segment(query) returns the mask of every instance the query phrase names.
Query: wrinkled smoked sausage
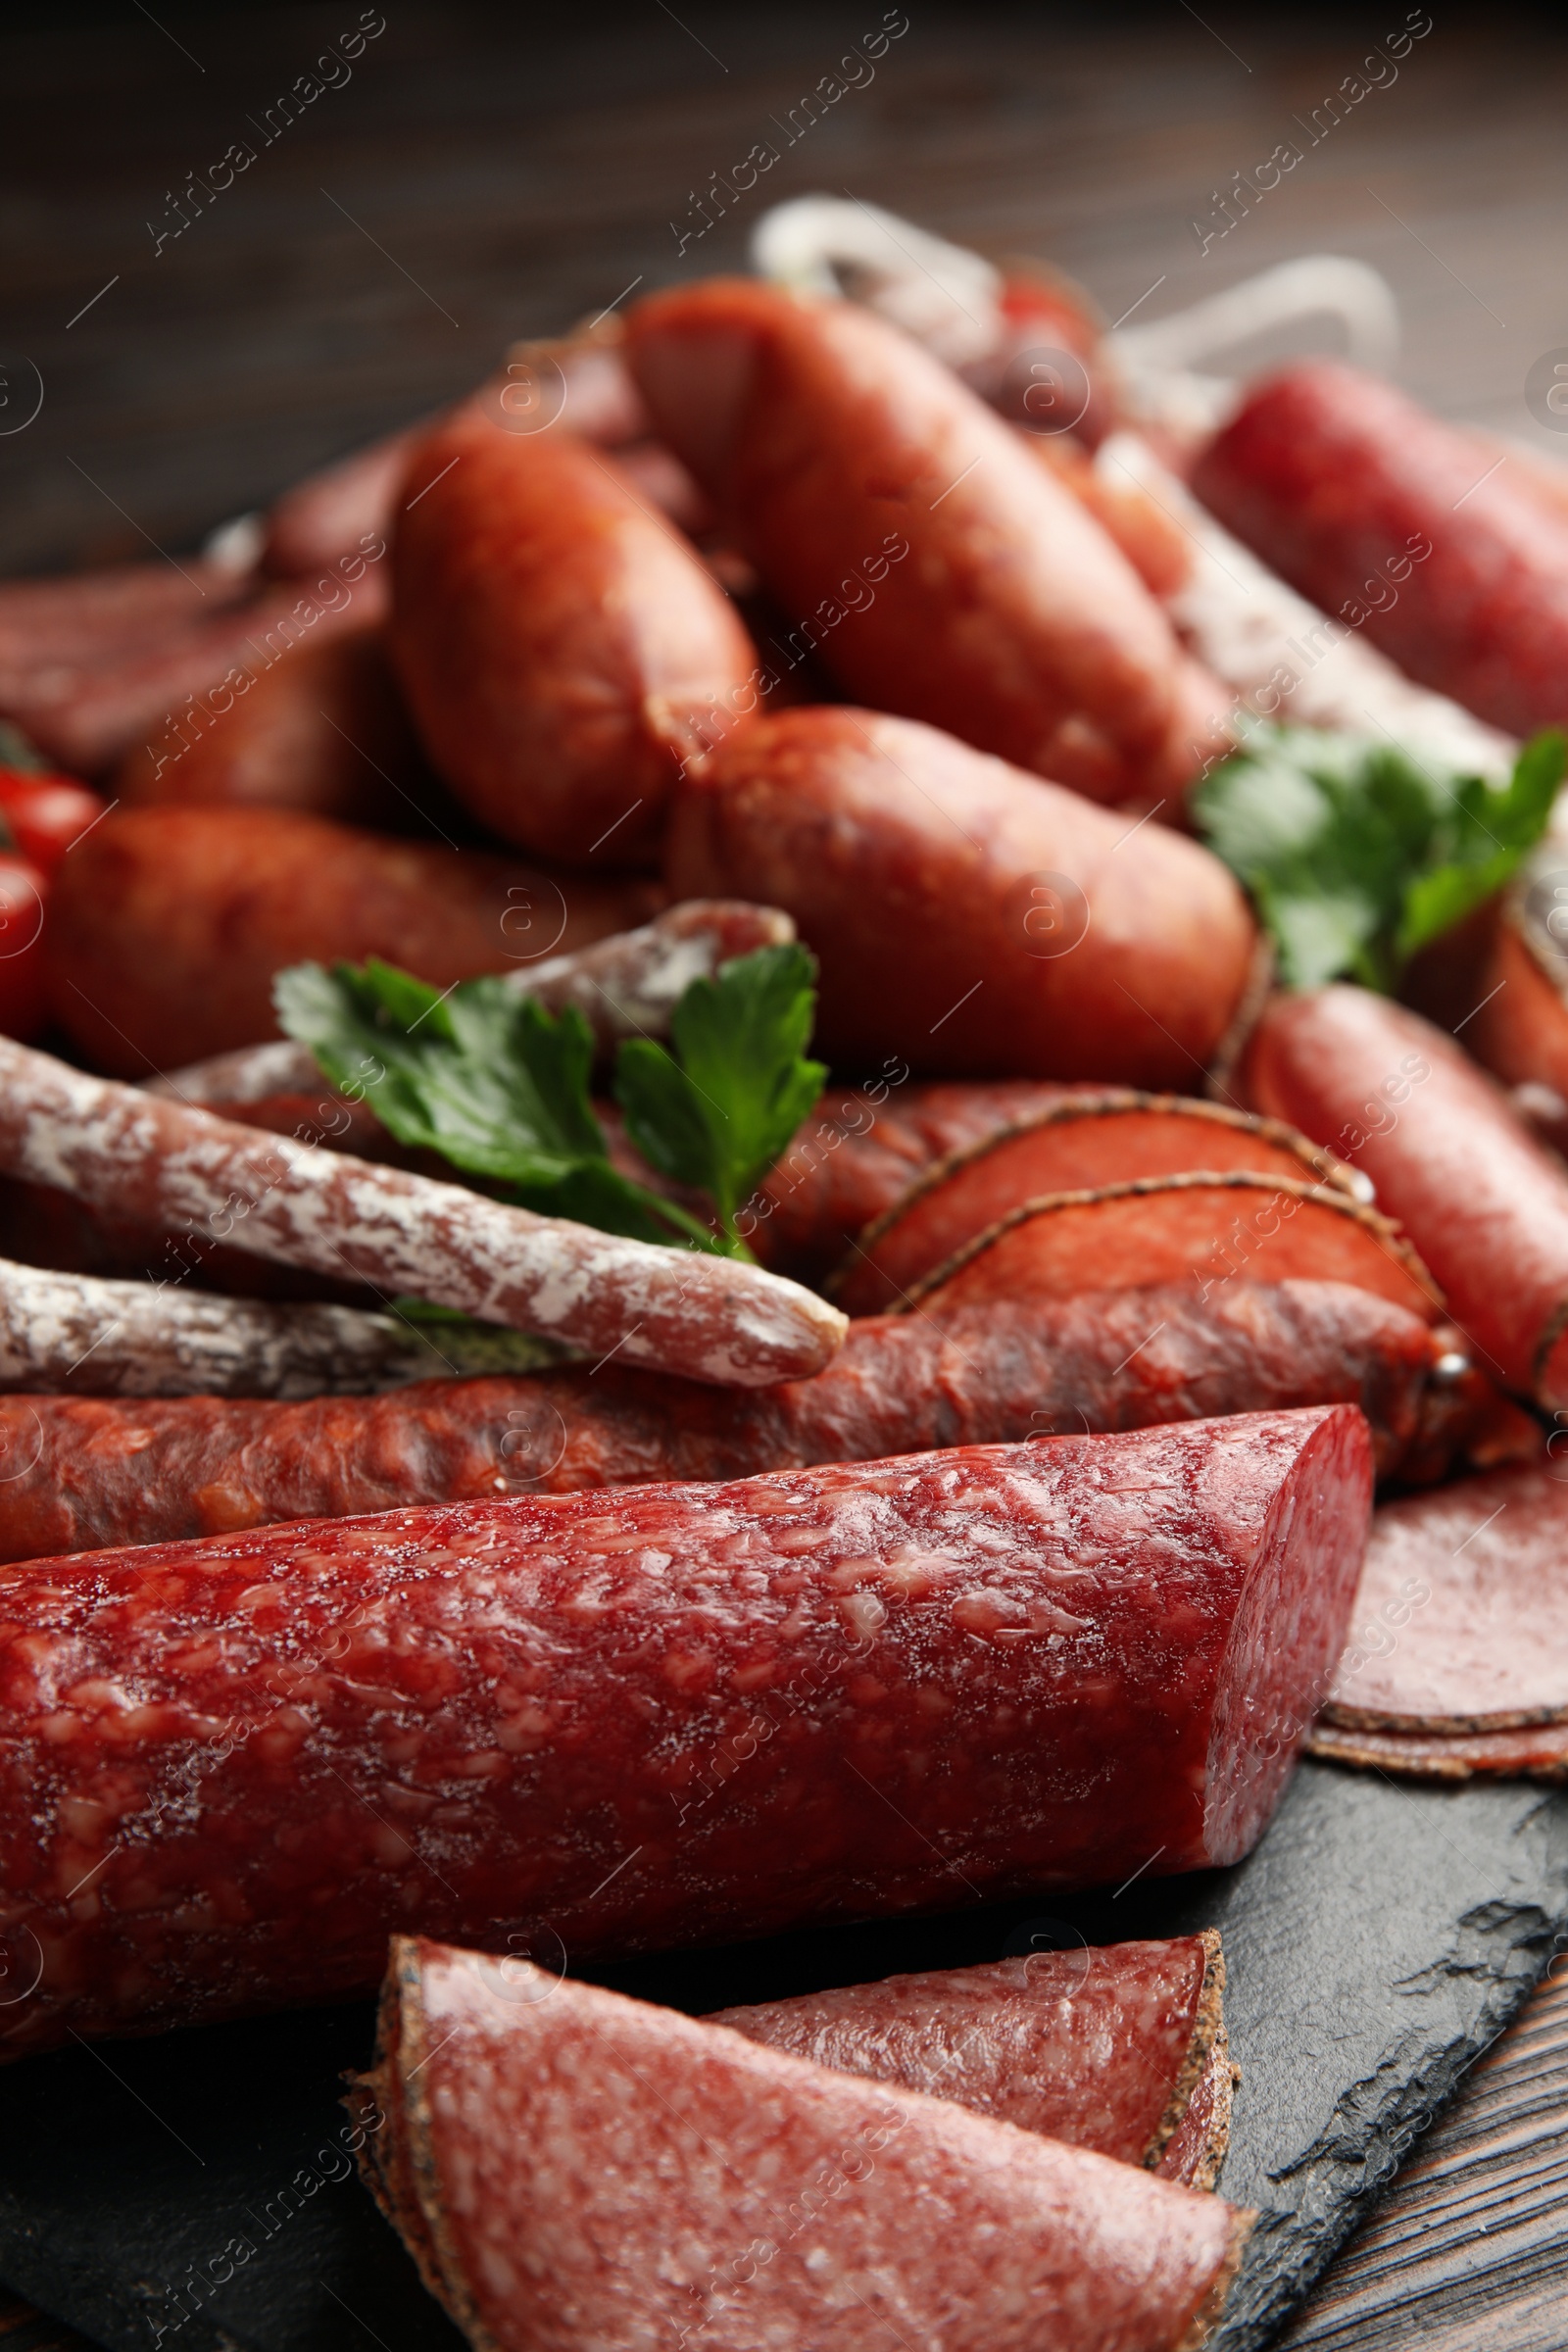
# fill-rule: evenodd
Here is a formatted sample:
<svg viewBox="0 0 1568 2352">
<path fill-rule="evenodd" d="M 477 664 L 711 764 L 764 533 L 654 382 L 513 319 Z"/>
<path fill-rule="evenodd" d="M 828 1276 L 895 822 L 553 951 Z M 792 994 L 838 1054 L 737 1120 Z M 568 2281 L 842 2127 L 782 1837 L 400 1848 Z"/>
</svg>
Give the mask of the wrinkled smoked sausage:
<svg viewBox="0 0 1568 2352">
<path fill-rule="evenodd" d="M 693 722 L 715 702 L 724 703 L 754 676 L 758 657 L 733 606 L 679 534 L 637 494 L 612 459 L 564 427 L 510 434 L 482 416 L 454 419 L 416 450 L 394 546 L 394 651 L 415 718 L 434 764 L 466 806 L 502 837 L 549 858 L 634 865 L 657 846 L 679 761 L 695 745 Z"/>
<path fill-rule="evenodd" d="M 347 1323 L 338 1381 L 325 1376 L 333 1330 L 321 1332 L 293 1403 L 252 1395 L 193 1396 L 145 1382 L 130 1401 L 86 1394 L 86 1364 L 72 1396 L 0 1396 L 0 1560 L 219 1534 L 276 1521 L 343 1516 L 403 1506 L 675 1480 L 713 1480 L 956 1446 L 1141 1427 L 1264 1408 L 1353 1401 L 1367 1414 L 1382 1476 L 1437 1478 L 1473 1446 L 1485 1459 L 1518 1431 L 1497 1429 L 1497 1400 L 1419 1318 L 1343 1283 L 1234 1284 L 1201 1307 L 1188 1289 L 1087 1294 L 1070 1300 L 956 1311 L 938 1326 L 922 1316 L 858 1320 L 833 1363 L 813 1378 L 747 1392 L 722 1391 L 605 1363 L 510 1377 L 441 1379 L 439 1326 L 422 1348 L 406 1326 L 339 1307 L 276 1309 L 200 1298 L 193 1309 L 209 1326 L 232 1307 L 232 1354 L 260 1321 L 274 1357 L 288 1364 L 292 1317 Z M 420 1384 L 386 1396 L 315 1395 L 318 1390 L 386 1387 L 401 1377 Z"/>
<path fill-rule="evenodd" d="M 660 431 L 711 494 L 791 619 L 794 640 L 809 643 L 857 700 L 942 726 L 981 748 L 1105 802 L 1178 793 L 1225 736 L 1193 714 L 1208 699 L 1159 607 L 1109 536 L 1014 433 L 948 369 L 883 320 L 850 304 L 803 299 L 756 282 L 717 279 L 646 297 L 628 316 L 628 356 Z M 715 706 L 719 734 L 745 712 Z"/>
<path fill-rule="evenodd" d="M 504 856 L 392 838 L 275 808 L 147 808 L 114 812 L 67 859 L 53 894 L 46 939 L 53 1009 L 72 1039 L 102 1067 L 126 1076 L 172 1066 L 278 1034 L 270 997 L 274 973 L 302 959 L 360 961 L 375 954 L 439 987 L 487 971 L 502 971 L 628 928 L 652 910 L 663 893 L 635 879 L 559 877 Z"/>
<path fill-rule="evenodd" d="M 1193 486 L 1220 519 L 1301 593 L 1348 626 L 1360 629 L 1413 677 L 1457 699 L 1480 717 L 1518 736 L 1568 719 L 1568 516 L 1553 512 L 1506 457 L 1499 465 L 1469 433 L 1433 417 L 1393 384 L 1340 364 L 1318 361 L 1293 367 L 1258 385 L 1198 462 Z"/>
<path fill-rule="evenodd" d="M 1551 1408 L 1568 1405 L 1568 1176 L 1531 1135 L 1497 1088 L 1452 1041 L 1417 1015 L 1366 990 L 1340 985 L 1273 1000 L 1250 1039 L 1241 1080 L 1252 1106 L 1285 1119 L 1372 1177 L 1380 1206 L 1399 1222 L 1446 1293 L 1449 1312 L 1485 1370 Z"/>
<path fill-rule="evenodd" d="M 1136 828 L 932 728 L 843 707 L 808 707 L 753 721 L 730 736 L 680 787 L 666 852 L 666 878 L 679 897 L 744 891 L 787 909 L 821 964 L 818 1039 L 832 1061 L 857 1073 L 877 1066 L 892 1048 L 915 1067 L 953 1075 L 1103 1080 L 1193 1087 L 1225 1033 L 1248 981 L 1255 931 L 1237 883 L 1206 850 L 1153 822 Z"/>
</svg>

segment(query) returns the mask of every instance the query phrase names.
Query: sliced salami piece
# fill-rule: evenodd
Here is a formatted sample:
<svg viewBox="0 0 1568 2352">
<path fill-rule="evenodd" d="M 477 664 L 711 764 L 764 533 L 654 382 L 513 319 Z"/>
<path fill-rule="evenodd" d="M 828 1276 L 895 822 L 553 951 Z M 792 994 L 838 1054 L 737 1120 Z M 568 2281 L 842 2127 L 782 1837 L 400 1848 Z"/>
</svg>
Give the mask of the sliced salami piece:
<svg viewBox="0 0 1568 2352">
<path fill-rule="evenodd" d="M 1160 2170 L 1172 2140 L 1223 2041 L 1224 1965 L 1218 1933 L 1068 1951 L 1044 1951 L 977 1967 L 913 1974 L 770 2003 L 721 2010 L 706 2020 L 831 2070 L 859 2075 L 956 2102 L 984 2115 L 1130 2163 Z M 1229 2097 L 1208 2104 L 1204 2131 L 1184 2142 L 1173 2177 L 1188 2185 L 1212 2186 L 1229 2133 Z"/>
<path fill-rule="evenodd" d="M 1070 1094 L 1011 1127 L 1004 1128 L 927 1169 L 886 1212 L 858 1236 L 830 1290 L 851 1315 L 888 1312 L 914 1285 L 979 1235 L 1027 1202 L 1120 1182 L 1191 1171 L 1243 1169 L 1349 1190 L 1351 1172 L 1283 1124 L 1189 1098 L 1102 1089 L 1093 1094 Z"/>
<path fill-rule="evenodd" d="M 1372 1464 L 1360 1410 L 1337 1405 L 1115 1435 L 958 1449 L 710 1485 L 675 1485 L 431 1508 L 28 1563 L 0 1572 L 0 1927 L 41 1955 L 32 1995 L 0 2011 L 0 2047 L 19 2055 L 75 2033 L 140 2030 L 346 1994 L 378 1981 L 388 1930 L 401 1926 L 507 1948 L 514 1932 L 578 1957 L 764 1934 L 790 1926 L 1225 1863 L 1250 1850 L 1276 1803 L 1343 1642 L 1368 1524 Z"/>
<path fill-rule="evenodd" d="M 1188 1281 L 1200 1300 L 1238 1277 L 1270 1284 L 1296 1279 L 1348 1283 L 1435 1321 L 1443 1299 L 1422 1262 L 1390 1220 L 1338 1188 L 1298 1178 L 1233 1169 L 1142 1178 L 1025 1201 L 908 1286 L 900 1312 L 914 1308 L 943 1318 L 959 1308 L 1010 1298 L 1060 1298 L 1100 1286 L 1137 1288 Z"/>
<path fill-rule="evenodd" d="M 1118 2164 L 929 2096 L 838 2074 L 711 2025 L 530 1968 L 399 1936 L 383 2000 L 377 2064 L 350 2105 L 386 2122 L 363 2145 L 371 2183 L 442 2301 L 472 2341 L 496 2352 L 615 2352 L 697 2341 L 716 2352 L 883 2352 L 889 2342 L 959 2352 L 1194 2352 L 1216 2323 L 1252 2216 Z"/>
<path fill-rule="evenodd" d="M 1320 1758 L 1407 1777 L 1463 1780 L 1479 1775 L 1538 1779 L 1552 1784 L 1568 1781 L 1568 1724 L 1550 1724 L 1473 1734 L 1407 1733 L 1343 1728 L 1319 1722 L 1308 1739 L 1307 1751 Z"/>
<path fill-rule="evenodd" d="M 467 1189 L 254 1130 L 114 1081 L 97 1079 L 7 1039 L 0 1039 L 0 1171 L 75 1195 L 88 1203 L 326 1274 L 351 1277 L 577 1347 L 725 1384 L 757 1385 L 816 1372 L 835 1354 L 846 1327 L 843 1315 L 805 1289 L 736 1261 L 648 1245 L 507 1205 Z"/>
<path fill-rule="evenodd" d="M 1251 1037 L 1243 1071 L 1244 1090 L 1254 1108 L 1288 1120 L 1372 1177 L 1382 1208 L 1398 1219 L 1446 1294 L 1449 1310 L 1483 1367 L 1549 1407 L 1568 1406 L 1568 1174 L 1537 1142 L 1502 1094 L 1450 1038 L 1407 1009 L 1356 986 L 1337 985 L 1274 1000 Z"/>
<path fill-rule="evenodd" d="M 1347 1647 L 1323 1714 L 1330 1725 L 1414 1734 L 1494 1732 L 1537 1723 L 1568 1723 L 1568 1463 L 1549 1462 L 1493 1472 L 1384 1505 L 1375 1516 Z"/>
<path fill-rule="evenodd" d="M 316 1332 L 334 1348 L 343 1328 L 376 1334 L 375 1379 L 346 1346 L 314 1375 L 314 1388 L 376 1387 L 417 1382 L 390 1396 L 325 1395 L 308 1404 L 202 1396 L 148 1402 L 151 1378 L 190 1379 L 191 1341 L 172 1370 L 145 1349 L 115 1357 L 122 1332 L 71 1373 L 74 1388 L 97 1366 L 140 1380 L 136 1401 L 28 1395 L 0 1401 L 0 1561 L 196 1537 L 286 1520 L 341 1516 L 401 1506 L 673 1480 L 710 1480 L 953 1446 L 1142 1427 L 1244 1411 L 1348 1401 L 1367 1412 L 1379 1474 L 1412 1484 L 1540 1450 L 1543 1433 L 1418 1317 L 1345 1284 L 1235 1284 L 1200 1304 L 1187 1288 L 1089 1294 L 1064 1301 L 1007 1302 L 956 1311 L 940 1325 L 925 1315 L 858 1319 L 836 1362 L 812 1380 L 749 1391 L 722 1390 L 612 1364 L 544 1370 L 525 1377 L 431 1378 L 490 1366 L 466 1360 L 490 1348 L 504 1376 L 506 1348 L 543 1352 L 543 1343 L 494 1329 L 433 1330 L 422 1340 L 399 1320 L 337 1308 L 272 1308 L 197 1297 L 189 1321 L 206 1329 Z M 148 1287 L 38 1276 L 43 1284 L 153 1296 Z M 241 1372 L 214 1347 L 204 1360 L 242 1386 Z M 248 1355 L 254 1382 L 274 1360 Z M 288 1378 L 302 1384 L 308 1370 L 291 1355 Z"/>
</svg>

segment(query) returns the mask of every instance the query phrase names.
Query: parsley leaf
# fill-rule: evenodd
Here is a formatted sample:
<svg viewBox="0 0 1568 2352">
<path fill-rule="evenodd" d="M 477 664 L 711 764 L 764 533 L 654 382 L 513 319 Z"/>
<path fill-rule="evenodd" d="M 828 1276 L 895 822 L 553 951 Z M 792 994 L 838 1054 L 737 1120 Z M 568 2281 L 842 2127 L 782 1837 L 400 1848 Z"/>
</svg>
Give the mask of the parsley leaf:
<svg viewBox="0 0 1568 2352">
<path fill-rule="evenodd" d="M 728 963 L 713 978 L 692 981 L 673 1010 L 670 1029 L 675 1055 L 651 1040 L 629 1040 L 619 1049 L 614 1093 L 626 1114 L 628 1134 L 646 1158 L 665 1176 L 709 1195 L 731 1246 L 740 1248 L 734 1212 L 785 1148 L 819 1097 L 827 1074 L 825 1066 L 804 1056 L 814 1015 L 814 959 L 795 943 L 758 951 Z"/>
<path fill-rule="evenodd" d="M 1447 930 L 1502 886 L 1544 830 L 1568 761 L 1568 739 L 1553 729 L 1539 734 L 1523 749 L 1507 785 L 1432 768 L 1398 746 L 1312 730 L 1258 723 L 1240 752 L 1213 770 L 1193 795 L 1194 815 L 1208 844 L 1248 887 L 1276 944 L 1282 979 L 1298 988 L 1313 987 L 1344 975 L 1389 993 L 1411 956 Z"/>
<path fill-rule="evenodd" d="M 273 993 L 281 1027 L 311 1050 L 324 1075 L 343 1093 L 367 1101 L 398 1141 L 437 1153 L 458 1169 L 499 1185 L 520 1205 L 641 1240 L 749 1257 L 733 1222 L 736 1205 L 776 1158 L 817 1098 L 826 1071 L 802 1055 L 812 1023 L 814 964 L 803 949 L 793 947 L 760 950 L 689 986 L 671 1017 L 677 1059 L 650 1041 L 622 1045 L 616 1086 L 633 1139 L 659 1172 L 709 1196 L 716 1214 L 711 1225 L 614 1169 L 589 1095 L 595 1045 L 584 1015 L 571 1005 L 555 1017 L 500 978 L 476 978 L 444 993 L 376 958 L 356 966 L 302 964 L 278 974 Z"/>
</svg>

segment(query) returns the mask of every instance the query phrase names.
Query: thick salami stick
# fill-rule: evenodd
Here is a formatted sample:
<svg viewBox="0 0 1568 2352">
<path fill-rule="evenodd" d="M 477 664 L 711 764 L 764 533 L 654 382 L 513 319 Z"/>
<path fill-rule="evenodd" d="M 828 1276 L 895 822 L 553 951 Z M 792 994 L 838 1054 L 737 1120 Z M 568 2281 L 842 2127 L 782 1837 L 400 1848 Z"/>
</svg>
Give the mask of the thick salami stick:
<svg viewBox="0 0 1568 2352">
<path fill-rule="evenodd" d="M 981 400 L 911 340 L 853 304 L 805 300 L 753 282 L 719 279 L 648 297 L 629 314 L 629 359 L 660 431 L 714 497 L 795 624 L 795 647 L 811 647 L 857 700 L 943 726 L 979 747 L 1104 801 L 1176 793 L 1226 737 L 1213 704 L 1226 701 L 1183 655 L 1165 615 L 1107 533 Z M 757 707 L 756 685 L 741 702 L 713 706 L 717 735 Z"/>
<path fill-rule="evenodd" d="M 1568 1184 L 1559 1165 L 1537 1144 L 1501 1094 L 1451 1040 L 1415 1014 L 1368 991 L 1342 985 L 1273 1000 L 1249 1044 L 1242 1083 L 1253 1107 L 1285 1119 L 1372 1177 L 1381 1207 L 1399 1220 L 1445 1292 L 1452 1318 L 1469 1340 L 1483 1368 L 1552 1408 L 1568 1404 Z"/>
<path fill-rule="evenodd" d="M 342 1994 L 375 1982 L 393 1926 L 503 1945 L 514 1930 L 578 1956 L 763 1934 L 792 1925 L 1225 1863 L 1248 1851 L 1271 1814 L 1343 1640 L 1369 1519 L 1372 1460 L 1364 1417 L 1341 1406 L 804 1470 L 726 1485 L 674 1485 L 435 1508 L 25 1564 L 0 1576 L 0 1927 L 41 1959 L 33 1996 L 0 2011 L 0 2046 L 21 2054 L 74 2032 L 139 2030 Z M 88 1873 L 95 1902 L 72 1903 Z"/>
<path fill-rule="evenodd" d="M 1443 423 L 1386 381 L 1342 365 L 1315 361 L 1272 376 L 1257 388 L 1199 461 L 1193 483 L 1205 504 L 1270 565 L 1316 605 L 1359 627 L 1413 677 L 1453 697 L 1479 716 L 1518 736 L 1568 718 L 1568 518 L 1551 509 L 1506 460 L 1496 464 L 1470 433 Z"/>
<path fill-rule="evenodd" d="M 0 1561 L 198 1537 L 279 1521 L 343 1516 L 411 1505 L 678 1480 L 724 1480 L 768 1471 L 1054 1434 L 1122 1430 L 1258 1409 L 1353 1401 L 1368 1415 L 1379 1474 L 1412 1483 L 1441 1476 L 1470 1456 L 1491 1464 L 1541 1436 L 1417 1316 L 1344 1283 L 1223 1286 L 1201 1306 L 1189 1285 L 961 1310 L 938 1325 L 921 1315 L 858 1320 L 834 1363 L 814 1378 L 763 1390 L 724 1391 L 609 1364 L 505 1377 L 440 1380 L 439 1329 L 414 1375 L 405 1368 L 418 1346 L 405 1325 L 340 1308 L 237 1310 L 289 1332 L 301 1312 L 376 1333 L 383 1354 L 371 1370 L 371 1340 L 333 1358 L 337 1376 L 295 1370 L 293 1394 L 421 1383 L 389 1396 L 323 1395 L 308 1404 L 171 1394 L 194 1386 L 181 1360 L 156 1402 L 146 1354 L 129 1358 L 139 1402 L 89 1395 L 0 1397 Z M 193 1315 L 229 1324 L 230 1300 L 199 1299 Z M 85 1390 L 100 1348 L 70 1382 Z"/>
<path fill-rule="evenodd" d="M 921 2094 L 834 2073 L 722 2029 L 533 1969 L 399 1936 L 382 2007 L 377 2065 L 353 2096 L 368 2179 L 434 2291 L 473 2342 L 499 2352 L 703 2344 L 717 2352 L 883 2352 L 890 2342 L 960 2352 L 1194 2352 L 1211 2332 L 1252 2217 L 1117 2163 Z"/>
<path fill-rule="evenodd" d="M 753 893 L 789 911 L 821 963 L 820 1037 L 827 1056 L 855 1070 L 878 1063 L 890 1048 L 931 1072 L 1192 1086 L 1224 1038 L 1248 983 L 1256 933 L 1235 880 L 1204 849 L 1156 823 L 1129 824 L 927 725 L 836 706 L 802 708 L 750 721 L 682 783 L 665 852 L 665 876 L 677 896 Z"/>
<path fill-rule="evenodd" d="M 204 1412 L 221 1411 L 220 1397 L 282 1398 L 357 1394 L 440 1375 L 447 1367 L 441 1351 L 402 1319 L 330 1304 L 280 1305 L 216 1296 L 179 1287 L 53 1272 L 0 1260 L 0 1389 L 39 1393 L 39 1406 L 0 1405 L 8 1440 L 0 1443 L 0 1514 L 39 1478 L 48 1444 L 49 1392 L 74 1392 L 79 1396 L 199 1397 Z M 30 1473 L 19 1469 L 35 1444 L 41 1447 Z M 503 1345 L 522 1336 L 495 1333 Z M 74 1548 L 51 1542 L 44 1549 Z"/>
<path fill-rule="evenodd" d="M 846 1327 L 842 1314 L 802 1288 L 736 1261 L 647 1245 L 502 1204 L 480 1194 L 246 1128 L 111 1081 L 97 1079 L 0 1038 L 0 1170 L 161 1225 L 231 1241 L 251 1253 L 414 1295 L 486 1319 L 703 1380 L 751 1386 L 815 1373 L 833 1356 Z"/>
<path fill-rule="evenodd" d="M 388 836 L 292 810 L 259 808 L 148 807 L 117 811 L 96 827 L 65 862 L 51 900 L 45 938 L 54 1010 L 69 1034 L 99 1066 L 132 1076 L 247 1045 L 277 1031 L 270 988 L 278 969 L 303 959 L 360 961 L 378 955 L 441 988 L 618 933 L 652 913 L 665 895 L 648 880 L 558 876 L 514 858 Z"/>
<path fill-rule="evenodd" d="M 1044 1950 L 983 1966 L 897 1976 L 879 1982 L 713 2013 L 705 2020 L 831 2070 L 863 2076 L 947 2099 L 991 2117 L 1202 2187 L 1212 2187 L 1228 2138 L 1231 2076 L 1222 2012 L 1225 1966 L 1216 1930 L 1192 1936 L 1061 1951 Z M 1198 2092 L 1213 2088 L 1222 2095 L 1202 2101 L 1201 2131 L 1183 2131 Z"/>
</svg>

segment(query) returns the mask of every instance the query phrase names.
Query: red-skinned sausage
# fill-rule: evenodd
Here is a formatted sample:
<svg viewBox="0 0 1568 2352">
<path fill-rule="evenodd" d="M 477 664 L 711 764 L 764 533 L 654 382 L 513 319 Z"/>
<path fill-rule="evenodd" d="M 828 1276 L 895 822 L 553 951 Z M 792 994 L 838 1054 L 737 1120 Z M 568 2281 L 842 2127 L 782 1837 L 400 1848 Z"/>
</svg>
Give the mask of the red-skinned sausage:
<svg viewBox="0 0 1568 2352">
<path fill-rule="evenodd" d="M 1535 1140 L 1497 1088 L 1449 1038 L 1408 1010 L 1358 987 L 1341 985 L 1273 1000 L 1250 1041 L 1241 1079 L 1252 1106 L 1289 1121 L 1372 1177 L 1381 1208 L 1397 1218 L 1445 1291 L 1449 1311 L 1486 1370 L 1551 1408 L 1568 1406 L 1568 1176 Z"/>
<path fill-rule="evenodd" d="M 560 877 L 508 857 L 388 837 L 275 808 L 145 808 L 112 813 L 68 858 L 55 885 L 46 944 L 54 1013 L 73 1040 L 102 1067 L 126 1076 L 178 1064 L 278 1034 L 270 998 L 273 974 L 302 958 L 359 960 L 375 954 L 441 987 L 628 929 L 659 904 L 658 886 L 628 878 Z"/>
<path fill-rule="evenodd" d="M 1476 1447 L 1494 1460 L 1500 1399 L 1416 1316 L 1343 1283 L 1232 1284 L 1205 1305 L 1176 1286 L 952 1312 L 940 1326 L 922 1316 L 855 1321 L 837 1359 L 814 1378 L 738 1394 L 607 1364 L 509 1377 L 439 1379 L 442 1328 L 429 1332 L 417 1385 L 378 1396 L 324 1395 L 283 1403 L 255 1393 L 264 1351 L 238 1340 L 266 1322 L 274 1360 L 287 1360 L 291 1317 L 383 1323 L 341 1309 L 263 1309 L 206 1298 L 190 1310 L 210 1329 L 221 1308 L 235 1306 L 235 1355 L 252 1366 L 251 1395 L 111 1397 L 85 1393 L 90 1361 L 70 1381 L 77 1396 L 0 1396 L 0 1561 L 220 1534 L 270 1522 L 343 1516 L 403 1506 L 675 1480 L 708 1480 L 1044 1435 L 1121 1430 L 1256 1409 L 1353 1401 L 1367 1413 L 1382 1475 L 1436 1478 Z M 381 1377 L 326 1379 L 327 1339 L 317 1335 L 310 1390 L 377 1386 L 410 1374 L 418 1340 L 395 1326 L 379 1336 Z M 358 1359 L 375 1366 L 375 1335 L 366 1331 Z"/>
<path fill-rule="evenodd" d="M 435 765 L 469 808 L 502 837 L 549 857 L 612 866 L 634 864 L 658 843 L 677 767 L 694 743 L 693 724 L 714 702 L 727 703 L 757 673 L 757 655 L 733 606 L 679 534 L 638 495 L 612 458 L 561 424 L 531 432 L 508 432 L 484 415 L 456 417 L 419 446 L 411 464 L 395 543 L 394 650 L 412 710 Z"/>
<path fill-rule="evenodd" d="M 1366 635 L 1413 677 L 1455 698 L 1479 716 L 1519 736 L 1568 719 L 1568 515 L 1554 511 L 1507 460 L 1493 460 L 1470 433 L 1435 418 L 1385 380 L 1334 362 L 1312 362 L 1291 368 L 1258 385 L 1201 457 L 1192 479 L 1204 504 L 1297 589 Z"/>
<path fill-rule="evenodd" d="M 802 299 L 754 281 L 718 279 L 647 297 L 628 316 L 630 362 L 662 434 L 710 492 L 803 636 L 856 699 L 944 726 L 970 743 L 1105 802 L 1177 795 L 1224 736 L 1200 716 L 1213 701 L 1136 571 L 1091 515 L 979 398 L 910 339 L 855 305 Z M 720 736 L 739 714 L 716 705 L 711 731 Z"/>
<path fill-rule="evenodd" d="M 430 790 L 414 735 L 389 668 L 381 630 L 361 628 L 320 644 L 305 643 L 257 678 L 191 739 L 138 745 L 118 769 L 114 790 L 122 806 L 225 806 L 281 808 L 400 832 L 428 829 L 419 805 L 420 786 Z"/>
<path fill-rule="evenodd" d="M 743 725 L 684 780 L 672 815 L 665 873 L 678 896 L 710 896 L 744 890 L 787 910 L 821 962 L 818 1039 L 832 1061 L 858 1073 L 878 1065 L 891 1047 L 917 1068 L 962 1076 L 1084 1078 L 1195 1088 L 1231 1022 L 1249 978 L 1255 932 L 1238 884 L 1205 850 L 1156 823 L 1130 824 L 925 725 L 840 707 L 805 707 Z"/>
</svg>

